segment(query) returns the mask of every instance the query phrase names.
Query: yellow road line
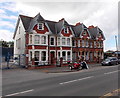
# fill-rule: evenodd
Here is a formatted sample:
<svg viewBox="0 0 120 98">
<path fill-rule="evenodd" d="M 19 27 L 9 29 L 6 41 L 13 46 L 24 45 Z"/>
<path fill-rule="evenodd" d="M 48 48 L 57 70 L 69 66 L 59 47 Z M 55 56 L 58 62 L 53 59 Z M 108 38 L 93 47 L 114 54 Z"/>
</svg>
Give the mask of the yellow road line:
<svg viewBox="0 0 120 98">
<path fill-rule="evenodd" d="M 113 91 L 102 96 L 99 98 L 106 98 L 110 96 L 114 96 L 115 93 L 118 93 L 116 94 L 120 93 L 120 89 L 117 89 Z"/>
</svg>

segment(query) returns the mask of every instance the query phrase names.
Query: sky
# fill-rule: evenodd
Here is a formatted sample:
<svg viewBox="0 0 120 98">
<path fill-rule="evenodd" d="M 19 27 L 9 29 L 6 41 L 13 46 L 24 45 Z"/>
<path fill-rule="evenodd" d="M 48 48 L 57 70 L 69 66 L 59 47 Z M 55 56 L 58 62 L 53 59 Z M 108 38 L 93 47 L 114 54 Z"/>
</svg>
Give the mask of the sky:
<svg viewBox="0 0 120 98">
<path fill-rule="evenodd" d="M 58 21 L 62 18 L 66 18 L 64 19 L 70 24 L 74 25 L 79 22 L 85 24 L 87 27 L 91 25 L 98 26 L 103 32 L 106 39 L 104 42 L 104 51 L 111 50 L 116 50 L 116 44 L 115 37 L 116 35 L 118 39 L 118 1 L 120 0 L 83 0 L 40 0 L 0 0 L 0 40 L 13 41 L 13 36 L 15 28 L 19 14 L 25 15 L 33 17 L 40 12 L 40 13 L 45 19 L 49 20 Z"/>
</svg>

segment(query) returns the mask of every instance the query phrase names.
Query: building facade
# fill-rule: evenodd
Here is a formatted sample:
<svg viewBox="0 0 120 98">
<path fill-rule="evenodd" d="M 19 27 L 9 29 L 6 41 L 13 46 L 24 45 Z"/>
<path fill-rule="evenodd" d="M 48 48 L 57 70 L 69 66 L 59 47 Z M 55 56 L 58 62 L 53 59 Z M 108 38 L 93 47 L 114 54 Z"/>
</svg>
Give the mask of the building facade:
<svg viewBox="0 0 120 98">
<path fill-rule="evenodd" d="M 68 61 L 76 61 L 82 57 L 88 62 L 95 62 L 98 60 L 102 60 L 103 58 L 103 42 L 105 39 L 105 38 L 102 31 L 99 27 L 89 26 L 88 28 L 82 23 L 78 23 L 75 25 L 70 25 L 64 18 L 58 21 L 59 22 L 47 20 L 42 17 L 39 12 L 35 17 L 30 17 L 22 15 L 19 15 L 15 31 L 14 36 L 14 57 L 18 57 L 20 55 L 22 56 L 24 64 L 31 66 L 39 65 L 37 66 L 55 64 L 60 61 L 60 57 L 61 58 L 63 59 L 63 63 L 65 63 Z"/>
</svg>

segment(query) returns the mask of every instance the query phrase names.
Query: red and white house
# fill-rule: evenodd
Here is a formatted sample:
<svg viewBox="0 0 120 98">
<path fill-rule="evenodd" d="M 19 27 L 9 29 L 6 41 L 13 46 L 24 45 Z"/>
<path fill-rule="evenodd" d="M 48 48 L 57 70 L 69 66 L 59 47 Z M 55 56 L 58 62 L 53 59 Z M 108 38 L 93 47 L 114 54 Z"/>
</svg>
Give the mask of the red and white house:
<svg viewBox="0 0 120 98">
<path fill-rule="evenodd" d="M 75 25 L 71 25 L 66 22 L 64 18 L 60 20 L 57 22 L 44 19 L 39 13 L 34 17 L 30 17 L 22 15 L 19 15 L 14 35 L 14 57 L 16 57 L 20 56 L 22 59 L 22 63 L 30 66 L 43 65 L 51 65 L 56 64 L 57 61 L 60 61 L 60 59 L 62 56 L 64 63 L 69 60 L 76 60 L 80 57 L 83 56 L 86 61 L 89 62 L 96 62 L 97 58 L 102 59 L 103 59 L 103 42 L 105 39 L 105 38 L 101 29 L 100 31 L 100 28 L 92 26 L 89 26 L 88 28 L 82 23 L 78 23 Z"/>
</svg>

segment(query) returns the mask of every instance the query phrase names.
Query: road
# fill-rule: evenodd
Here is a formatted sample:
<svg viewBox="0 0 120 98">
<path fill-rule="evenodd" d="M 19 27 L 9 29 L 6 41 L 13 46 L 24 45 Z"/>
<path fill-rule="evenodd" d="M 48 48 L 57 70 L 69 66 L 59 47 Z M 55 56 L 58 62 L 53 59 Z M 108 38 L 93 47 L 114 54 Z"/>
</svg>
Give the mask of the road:
<svg viewBox="0 0 120 98">
<path fill-rule="evenodd" d="M 45 78 L 40 78 L 27 81 L 19 82 L 14 82 L 10 84 L 4 83 L 3 84 L 3 96 L 101 96 L 114 90 L 118 89 L 118 73 L 120 70 L 118 70 L 118 66 L 120 66 L 120 65 L 115 65 L 117 66 L 109 66 L 97 69 L 86 70 L 74 72 L 70 73 L 70 72 L 66 74 L 67 73 L 54 73 L 50 74 L 54 76 L 50 77 L 52 76 Z M 59 74 L 55 76 L 53 74 Z M 32 76 L 31 77 L 32 79 Z"/>
</svg>

